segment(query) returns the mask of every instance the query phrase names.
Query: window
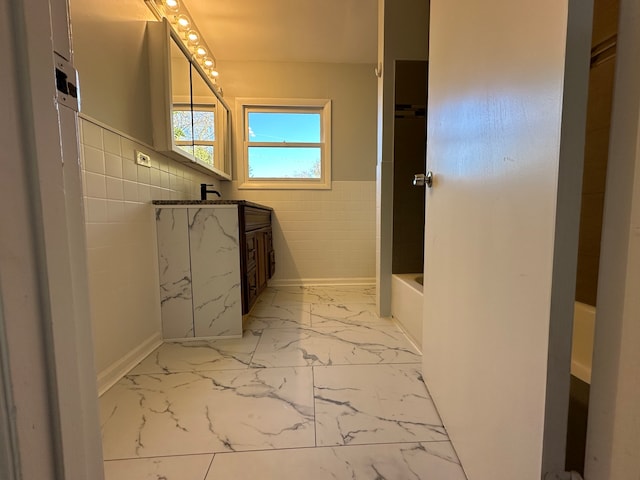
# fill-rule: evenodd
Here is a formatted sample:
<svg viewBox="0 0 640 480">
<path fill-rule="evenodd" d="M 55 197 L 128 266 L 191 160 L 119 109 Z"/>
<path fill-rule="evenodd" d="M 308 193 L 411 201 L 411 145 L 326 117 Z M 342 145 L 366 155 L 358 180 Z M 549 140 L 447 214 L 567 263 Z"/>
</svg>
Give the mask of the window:
<svg viewBox="0 0 640 480">
<path fill-rule="evenodd" d="M 242 158 L 239 171 L 240 188 L 287 189 L 331 189 L 330 169 L 331 165 L 331 143 L 330 138 L 331 104 L 330 100 L 290 100 L 238 99 L 238 118 L 242 119 Z"/>
<path fill-rule="evenodd" d="M 173 117 L 174 139 L 176 146 L 192 155 L 198 160 L 203 163 L 210 166 L 214 166 L 215 151 L 216 147 L 215 124 L 215 106 L 211 105 L 193 105 L 193 111 L 190 104 L 174 104 L 173 109 Z"/>
</svg>

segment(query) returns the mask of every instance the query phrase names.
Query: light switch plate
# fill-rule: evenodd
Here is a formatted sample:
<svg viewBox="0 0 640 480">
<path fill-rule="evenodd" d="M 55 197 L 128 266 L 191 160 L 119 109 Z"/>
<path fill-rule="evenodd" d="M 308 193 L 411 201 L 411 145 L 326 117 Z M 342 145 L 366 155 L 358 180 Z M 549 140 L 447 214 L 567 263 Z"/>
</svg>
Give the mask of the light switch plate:
<svg viewBox="0 0 640 480">
<path fill-rule="evenodd" d="M 142 152 L 138 151 L 135 152 L 136 159 L 136 163 L 139 165 L 144 166 L 150 168 L 151 166 L 150 160 L 150 156 Z"/>
</svg>

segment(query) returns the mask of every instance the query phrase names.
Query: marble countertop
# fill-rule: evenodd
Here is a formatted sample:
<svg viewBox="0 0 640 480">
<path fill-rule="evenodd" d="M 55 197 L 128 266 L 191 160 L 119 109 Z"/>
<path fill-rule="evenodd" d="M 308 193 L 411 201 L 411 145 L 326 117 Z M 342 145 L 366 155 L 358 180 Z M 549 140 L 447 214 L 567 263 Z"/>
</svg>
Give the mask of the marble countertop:
<svg viewBox="0 0 640 480">
<path fill-rule="evenodd" d="M 244 200 L 153 200 L 151 204 L 161 206 L 173 206 L 196 205 L 204 206 L 209 205 L 213 206 L 220 205 L 245 205 L 264 209 L 273 210 L 271 207 L 248 201 Z"/>
</svg>

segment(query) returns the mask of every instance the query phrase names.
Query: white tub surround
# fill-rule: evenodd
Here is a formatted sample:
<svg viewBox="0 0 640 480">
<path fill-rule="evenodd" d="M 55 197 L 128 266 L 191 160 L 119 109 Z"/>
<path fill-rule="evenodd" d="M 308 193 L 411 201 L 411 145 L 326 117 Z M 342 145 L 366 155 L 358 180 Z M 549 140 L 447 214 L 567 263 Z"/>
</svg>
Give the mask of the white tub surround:
<svg viewBox="0 0 640 480">
<path fill-rule="evenodd" d="M 238 212 L 238 205 L 169 205 L 156 208 L 156 219 L 158 243 L 162 329 L 164 339 L 181 339 L 211 337 L 242 337 L 242 309 Z"/>
<path fill-rule="evenodd" d="M 575 302 L 574 311 L 574 318 L 572 344 L 571 367 L 571 374 L 589 385 L 591 381 L 592 357 L 593 353 L 596 307 L 579 302 Z"/>
<path fill-rule="evenodd" d="M 423 274 L 415 273 L 397 274 L 392 275 L 391 294 L 391 308 L 392 316 L 421 351 L 422 348 L 422 324 L 423 302 L 423 285 L 416 280 Z"/>
</svg>

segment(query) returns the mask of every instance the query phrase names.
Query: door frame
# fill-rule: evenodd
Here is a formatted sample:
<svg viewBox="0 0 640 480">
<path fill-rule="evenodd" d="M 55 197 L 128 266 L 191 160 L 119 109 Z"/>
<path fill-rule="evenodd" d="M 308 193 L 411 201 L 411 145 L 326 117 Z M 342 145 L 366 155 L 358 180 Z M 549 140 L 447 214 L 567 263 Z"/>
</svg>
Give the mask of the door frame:
<svg viewBox="0 0 640 480">
<path fill-rule="evenodd" d="M 589 405 L 585 475 L 588 480 L 606 480 L 612 478 L 636 478 L 640 471 L 640 459 L 628 453 L 640 451 L 640 438 L 637 434 L 637 426 L 640 421 L 640 390 L 637 380 L 640 376 L 640 353 L 637 348 L 640 338 L 638 323 L 640 316 L 640 303 L 636 300 L 640 285 L 640 273 L 638 267 L 640 251 L 640 70 L 637 59 L 640 55 L 640 31 L 637 24 L 640 14 L 640 0 L 620 0 L 619 27 L 608 161 L 596 314 L 596 322 Z"/>
</svg>

